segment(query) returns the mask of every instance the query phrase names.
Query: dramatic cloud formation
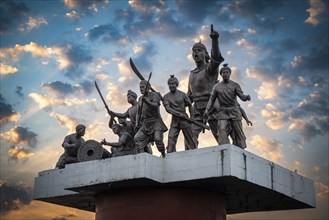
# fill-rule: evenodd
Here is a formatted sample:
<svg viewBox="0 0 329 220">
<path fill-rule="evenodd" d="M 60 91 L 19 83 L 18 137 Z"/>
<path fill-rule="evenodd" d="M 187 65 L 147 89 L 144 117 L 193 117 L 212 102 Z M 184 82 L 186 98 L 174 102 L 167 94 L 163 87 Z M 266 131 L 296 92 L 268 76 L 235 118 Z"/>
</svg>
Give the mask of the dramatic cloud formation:
<svg viewBox="0 0 329 220">
<path fill-rule="evenodd" d="M 151 86 L 163 95 L 169 91 L 167 81 L 170 75 L 175 75 L 180 81 L 179 89 L 186 93 L 190 71 L 196 67 L 190 52 L 192 45 L 201 40 L 211 55 L 210 25 L 219 33 L 219 46 L 226 63 L 232 68 L 232 79 L 241 85 L 244 93 L 251 96 L 252 102 L 239 102 L 253 122 L 253 126 L 249 127 L 243 122 L 248 144 L 247 150 L 278 163 L 314 180 L 317 192 L 317 208 L 310 210 L 297 210 L 293 212 L 272 212 L 273 219 L 298 219 L 302 218 L 328 219 L 327 207 L 328 201 L 328 169 L 329 85 L 328 2 L 324 0 L 275 0 L 189 1 L 183 0 L 165 1 L 161 0 L 149 1 L 134 0 L 126 1 L 94 0 L 31 1 L 27 0 L 12 1 L 2 0 L 0 4 L 0 32 L 1 36 L 0 59 L 1 92 L 0 97 L 1 157 L 1 178 L 8 182 L 28 179 L 28 186 L 32 187 L 34 175 L 41 170 L 53 168 L 63 150 L 61 144 L 66 133 L 74 133 L 76 124 L 82 123 L 87 126 L 85 138 L 99 141 L 103 138 L 117 141 L 117 137 L 108 127 L 109 116 L 94 86 L 94 80 L 98 83 L 105 99 L 111 110 L 124 113 L 129 106 L 126 95 L 129 88 L 139 94 L 139 80 L 128 63 L 130 57 L 146 79 L 152 70 Z M 68 219 L 95 218 L 94 214 L 74 209 L 69 209 L 42 202 L 34 201 L 26 205 L 14 198 L 10 201 L 18 201 L 16 208 L 0 213 L 0 219 Z M 200 148 L 218 145 L 211 133 L 207 131 L 200 135 Z M 235 219 L 269 219 L 268 213 L 253 213 L 254 218 L 244 214 L 232 216 Z M 170 115 L 166 113 L 161 102 L 160 110 L 164 121 L 169 127 Z M 184 150 L 182 134 L 177 146 L 178 151 Z M 160 156 L 154 146 L 154 155 Z M 15 202 L 8 202 L 9 206 L 14 207 Z M 168 141 L 167 132 L 163 140 Z"/>
<path fill-rule="evenodd" d="M 31 149 L 36 148 L 36 147 L 38 143 L 37 134 L 31 131 L 30 132 L 30 128 L 17 126 L 17 127 L 11 129 L 5 132 L 1 133 L 0 134 L 1 139 L 11 144 L 11 145 L 8 151 L 8 159 L 11 160 L 16 161 L 20 160 L 24 162 L 26 162 L 30 157 L 34 155 L 35 154 L 31 152 Z"/>
<path fill-rule="evenodd" d="M 105 86 L 107 86 L 108 92 L 106 95 L 106 100 L 108 100 L 110 102 L 111 106 L 118 106 L 127 105 L 126 96 L 126 94 L 123 94 L 120 90 L 118 86 L 112 83 L 109 83 Z"/>
<path fill-rule="evenodd" d="M 262 116 L 265 120 L 268 127 L 274 130 L 282 129 L 284 126 L 285 120 L 285 116 L 284 112 L 281 112 L 277 110 L 275 106 L 271 104 L 267 104 L 265 109 L 261 111 Z"/>
<path fill-rule="evenodd" d="M 18 70 L 17 68 L 6 64 L 7 63 L 2 63 L 1 61 L 0 66 L 0 75 L 7 75 L 16 73 Z"/>
<path fill-rule="evenodd" d="M 134 47 L 134 52 L 136 55 L 137 56 L 133 59 L 136 66 L 140 67 L 140 71 L 147 72 L 151 69 L 152 69 L 152 58 L 158 53 L 157 48 L 155 43 L 151 41 L 147 41 L 146 43 L 144 40 L 144 42 L 136 44 Z"/>
<path fill-rule="evenodd" d="M 65 6 L 71 9 L 75 8 L 80 9 L 86 9 L 96 11 L 98 10 L 97 7 L 98 4 L 104 3 L 108 3 L 110 1 L 108 0 L 91 0 L 87 1 L 71 0 L 64 0 L 64 2 Z"/>
<path fill-rule="evenodd" d="M 283 159 L 282 147 L 283 147 L 281 143 L 274 139 L 268 139 L 265 137 L 258 135 L 254 135 L 251 140 L 250 142 L 254 147 L 257 151 L 258 155 L 259 155 L 269 160 L 276 162 L 281 162 L 279 161 Z"/>
<path fill-rule="evenodd" d="M 21 184 L 12 184 L 5 182 L 2 180 L 0 180 L 0 196 L 1 194 L 0 201 L 0 210 L 1 214 L 5 214 L 13 210 L 17 210 L 21 208 L 26 205 L 30 204 L 30 203 L 32 199 L 32 190 L 29 186 L 28 188 Z"/>
<path fill-rule="evenodd" d="M 41 87 L 41 88 L 45 89 L 48 93 L 57 98 L 62 98 L 65 96 L 82 94 L 87 95 L 91 93 L 94 86 L 92 82 L 90 81 L 84 81 L 79 84 L 75 85 L 73 85 L 59 81 L 54 81 L 56 82 L 44 83 Z"/>
<path fill-rule="evenodd" d="M 16 44 L 14 48 L 0 48 L 0 57 L 5 58 L 10 58 L 17 63 L 23 53 L 30 53 L 33 57 L 42 58 L 53 58 L 57 61 L 59 68 L 66 71 L 65 74 L 70 78 L 75 79 L 79 79 L 84 73 L 81 69 L 82 65 L 91 63 L 93 59 L 91 55 L 90 51 L 86 49 L 83 45 L 75 44 L 69 44 L 69 43 L 62 47 L 50 47 L 42 46 L 34 42 L 30 42 L 29 44 L 23 45 Z M 16 70 L 8 66 L 4 71 L 8 72 Z"/>
<path fill-rule="evenodd" d="M 29 151 L 31 150 L 29 150 L 23 147 L 20 147 L 12 145 L 9 150 L 8 152 L 9 156 L 8 160 L 16 161 L 20 160 L 24 162 L 28 161 L 29 158 L 35 154 Z"/>
<path fill-rule="evenodd" d="M 26 19 L 30 10 L 23 2 L 19 2 L 7 0 L 3 0 L 5 1 L 1 1 L 0 8 L 0 34 L 7 34 L 13 29 L 17 29 L 20 24 Z"/>
<path fill-rule="evenodd" d="M 311 7 L 307 10 L 309 14 L 309 16 L 305 21 L 306 23 L 310 23 L 310 24 L 314 25 L 314 26 L 319 24 L 323 15 L 324 17 L 323 13 L 327 15 L 328 15 L 328 11 L 326 11 L 326 8 L 328 8 L 328 6 L 327 2 L 324 2 L 320 0 L 309 0 Z"/>
<path fill-rule="evenodd" d="M 329 126 L 329 115 L 328 117 L 329 107 L 328 96 L 322 92 L 318 92 L 316 93 L 312 93 L 304 100 L 298 104 L 298 107 L 292 109 L 289 119 L 291 123 L 289 127 L 289 130 L 299 131 L 302 138 L 309 140 L 319 135 L 324 135 L 327 130 Z"/>
<path fill-rule="evenodd" d="M 102 25 L 96 26 L 87 32 L 86 35 L 89 38 L 87 39 L 93 40 L 100 39 L 104 42 L 106 43 L 110 42 L 126 45 L 130 43 L 130 41 L 129 37 L 121 34 L 121 31 L 111 24 L 106 24 Z"/>
<path fill-rule="evenodd" d="M 50 115 L 50 117 L 57 119 L 57 120 L 61 126 L 67 128 L 69 130 L 68 133 L 75 133 L 75 129 L 76 125 L 80 124 L 81 122 L 81 120 L 67 116 L 67 115 L 60 114 L 53 112 L 51 112 Z"/>
<path fill-rule="evenodd" d="M 71 107 L 84 105 L 87 104 L 91 104 L 95 102 L 95 99 L 90 99 L 92 100 L 86 99 L 84 100 L 76 98 L 69 99 L 65 98 L 63 99 L 57 98 L 53 98 L 49 96 L 40 94 L 38 93 L 30 93 L 29 96 L 39 107 L 40 109 L 49 110 L 53 109 L 54 107 L 63 106 Z"/>
<path fill-rule="evenodd" d="M 37 28 L 41 25 L 46 25 L 49 23 L 44 19 L 46 18 L 40 17 L 37 18 L 29 17 L 27 22 L 25 24 L 21 24 L 18 29 L 22 32 L 29 31 L 33 30 L 33 29 Z"/>
<path fill-rule="evenodd" d="M 21 117 L 20 114 L 13 109 L 12 105 L 5 103 L 5 101 L 2 95 L 0 93 L 0 125 L 2 126 L 10 122 L 17 122 L 20 118 Z"/>
<path fill-rule="evenodd" d="M 28 146 L 34 148 L 35 148 L 38 142 L 37 139 L 37 134 L 29 130 L 29 129 L 30 128 L 17 126 L 18 127 L 13 128 L 6 132 L 0 134 L 3 139 L 15 145 L 21 145 Z"/>
</svg>

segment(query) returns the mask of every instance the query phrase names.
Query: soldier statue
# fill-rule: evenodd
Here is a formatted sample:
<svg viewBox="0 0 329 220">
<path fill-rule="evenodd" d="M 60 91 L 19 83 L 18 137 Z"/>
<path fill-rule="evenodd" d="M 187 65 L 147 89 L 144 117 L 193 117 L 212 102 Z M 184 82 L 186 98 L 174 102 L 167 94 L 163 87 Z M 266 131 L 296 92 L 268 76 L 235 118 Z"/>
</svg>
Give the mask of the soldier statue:
<svg viewBox="0 0 329 220">
<path fill-rule="evenodd" d="M 129 118 L 131 122 L 134 126 L 135 128 L 136 122 L 137 107 L 138 105 L 137 98 L 137 94 L 134 92 L 130 90 L 128 90 L 127 95 L 127 100 L 130 105 L 131 103 L 131 107 L 130 107 L 125 111 L 127 112 L 122 113 L 118 113 L 111 111 L 109 112 L 113 115 L 119 118 Z"/>
<path fill-rule="evenodd" d="M 111 127 L 114 133 L 119 136 L 119 138 L 118 142 L 107 142 L 105 138 L 103 140 L 102 138 L 101 144 L 103 145 L 107 145 L 112 147 L 111 150 L 111 157 L 115 157 L 127 155 L 135 154 L 137 153 L 134 142 L 133 138 L 128 132 L 124 131 L 124 129 L 121 125 L 117 124 L 113 124 L 112 127 Z"/>
<path fill-rule="evenodd" d="M 161 98 L 158 93 L 150 91 L 150 86 L 149 81 L 143 80 L 140 83 L 140 91 L 142 95 L 138 101 L 138 108 L 136 120 L 136 126 L 138 131 L 134 138 L 138 153 L 145 152 L 145 147 L 150 143 L 154 141 L 158 150 L 161 154 L 162 157 L 165 157 L 165 147 L 163 141 L 163 133 L 168 130 L 164 123 L 160 114 L 160 104 Z"/>
<path fill-rule="evenodd" d="M 177 89 L 179 82 L 177 78 L 172 74 L 168 81 L 168 84 L 170 92 L 166 94 L 163 98 L 163 104 L 167 112 L 171 114 L 172 118 L 168 136 L 168 140 L 167 153 L 176 152 L 176 145 L 178 136 L 181 129 L 184 136 L 185 146 L 185 150 L 196 149 L 196 141 L 192 131 L 191 123 L 185 119 L 189 118 L 186 112 L 186 107 L 188 107 L 190 116 L 194 115 L 193 114 L 193 108 L 191 102 L 186 93 L 183 92 Z"/>
<path fill-rule="evenodd" d="M 77 155 L 80 147 L 85 141 L 82 137 L 84 136 L 86 127 L 84 125 L 80 124 L 76 126 L 76 133 L 71 134 L 65 137 L 62 146 L 64 148 L 64 152 L 60 157 L 55 167 L 60 169 L 64 168 L 66 164 L 77 163 L 78 161 Z"/>
<path fill-rule="evenodd" d="M 212 93 L 205 112 L 205 117 L 208 117 L 210 109 L 212 108 L 217 99 L 219 104 L 218 119 L 218 141 L 217 139 L 219 145 L 229 143 L 228 135 L 230 134 L 235 145 L 243 149 L 247 147 L 245 139 L 246 138 L 242 129 L 242 114 L 244 113 L 239 106 L 237 100 L 237 96 L 243 101 L 250 101 L 250 96 L 243 93 L 239 84 L 231 80 L 230 81 L 231 70 L 226 63 L 220 71 L 220 75 L 222 76 L 223 80 L 215 85 L 213 89 Z M 232 130 L 229 134 L 227 127 L 231 125 Z"/>
<path fill-rule="evenodd" d="M 194 111 L 194 119 L 200 122 L 204 122 L 204 113 L 211 94 L 212 89 L 218 77 L 218 67 L 224 60 L 221 54 L 219 47 L 218 39 L 219 35 L 217 31 L 213 30 L 213 26 L 211 24 L 211 30 L 210 37 L 212 40 L 212 44 L 211 55 L 210 57 L 205 46 L 205 45 L 200 42 L 193 45 L 192 50 L 192 55 L 194 62 L 195 60 L 196 67 L 190 74 L 188 84 L 188 95 L 190 99 L 193 103 Z M 208 122 L 211 129 L 212 133 L 216 140 L 218 139 L 217 134 L 217 122 L 216 118 L 210 115 L 208 119 Z M 199 135 L 203 129 L 199 126 L 193 125 L 192 128 L 194 134 L 197 140 Z M 198 140 L 197 143 L 198 146 Z"/>
</svg>

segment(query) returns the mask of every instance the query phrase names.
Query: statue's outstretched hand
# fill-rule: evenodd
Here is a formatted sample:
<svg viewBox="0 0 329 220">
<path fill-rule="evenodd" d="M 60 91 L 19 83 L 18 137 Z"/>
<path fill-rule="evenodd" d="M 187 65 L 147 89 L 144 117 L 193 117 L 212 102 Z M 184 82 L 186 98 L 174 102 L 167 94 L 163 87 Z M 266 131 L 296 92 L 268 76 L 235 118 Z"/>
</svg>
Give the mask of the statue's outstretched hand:
<svg viewBox="0 0 329 220">
<path fill-rule="evenodd" d="M 100 143 L 103 145 L 107 144 L 106 143 L 106 139 L 104 137 Z"/>
</svg>

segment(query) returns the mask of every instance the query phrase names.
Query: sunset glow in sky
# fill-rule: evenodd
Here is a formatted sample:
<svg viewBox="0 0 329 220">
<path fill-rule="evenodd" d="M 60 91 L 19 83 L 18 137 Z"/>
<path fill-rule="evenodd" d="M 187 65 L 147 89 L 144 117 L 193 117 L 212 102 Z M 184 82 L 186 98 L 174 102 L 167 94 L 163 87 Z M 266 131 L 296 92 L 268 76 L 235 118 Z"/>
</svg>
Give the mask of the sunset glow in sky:
<svg viewBox="0 0 329 220">
<path fill-rule="evenodd" d="M 210 24 L 219 32 L 220 51 L 232 70 L 232 79 L 240 84 L 245 94 L 251 95 L 251 102 L 240 102 L 253 124 L 251 128 L 243 121 L 248 146 L 247 150 L 315 181 L 317 208 L 311 209 L 229 215 L 227 219 L 328 219 L 328 200 L 329 188 L 328 165 L 329 129 L 328 6 L 328 0 L 217 1 L 159 0 L 136 1 L 113 0 L 32 0 L 1 0 L 0 5 L 0 31 L 1 37 L 0 60 L 0 136 L 1 140 L 0 219 L 95 219 L 93 213 L 31 200 L 34 180 L 39 171 L 53 169 L 59 157 L 63 152 L 61 145 L 64 137 L 75 130 L 77 123 L 84 123 L 87 127 L 85 139 L 114 141 L 118 139 L 107 126 L 109 118 L 94 86 L 96 80 L 111 110 L 123 113 L 129 106 L 126 100 L 126 94 L 129 88 L 139 94 L 139 80 L 128 65 L 130 56 L 145 78 L 152 71 L 151 85 L 162 94 L 169 92 L 167 81 L 171 74 L 180 80 L 179 90 L 186 92 L 189 72 L 195 68 L 191 53 L 192 44 L 201 40 L 210 51 Z M 201 135 L 199 147 L 215 146 L 216 142 L 209 131 Z M 169 128 L 171 118 L 161 106 L 161 114 Z M 178 152 L 184 149 L 181 137 L 178 144 Z M 154 154 L 159 156 L 155 148 Z"/>
</svg>

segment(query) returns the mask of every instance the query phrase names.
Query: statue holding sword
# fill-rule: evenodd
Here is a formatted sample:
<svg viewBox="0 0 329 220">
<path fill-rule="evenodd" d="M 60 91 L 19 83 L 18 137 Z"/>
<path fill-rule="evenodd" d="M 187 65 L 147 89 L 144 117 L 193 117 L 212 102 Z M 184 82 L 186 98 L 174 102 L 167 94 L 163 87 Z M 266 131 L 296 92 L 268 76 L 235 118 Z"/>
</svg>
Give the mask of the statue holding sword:
<svg viewBox="0 0 329 220">
<path fill-rule="evenodd" d="M 161 99 L 158 93 L 150 91 L 151 86 L 149 82 L 151 77 L 151 72 L 148 81 L 144 80 L 140 80 L 140 91 L 142 95 L 138 101 L 138 109 L 136 119 L 136 126 L 138 130 L 134 138 L 134 139 L 138 153 L 145 152 L 145 148 L 150 142 L 155 142 L 156 146 L 162 157 L 165 157 L 165 148 L 163 140 L 163 134 L 168 130 L 161 117 L 160 112 L 160 103 Z"/>
</svg>

